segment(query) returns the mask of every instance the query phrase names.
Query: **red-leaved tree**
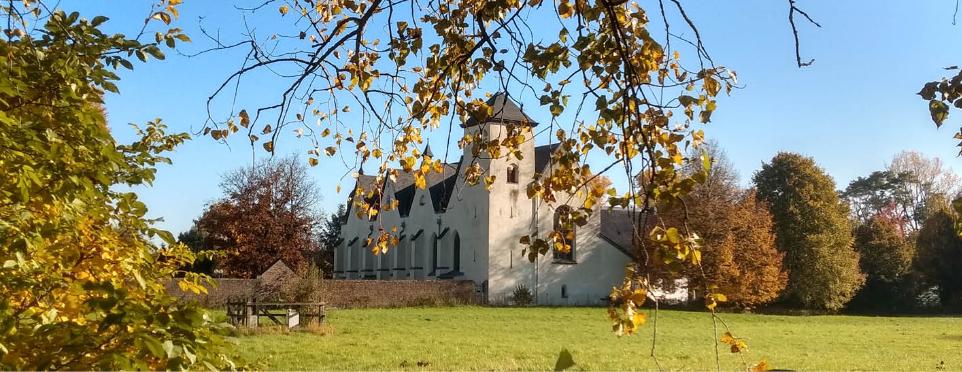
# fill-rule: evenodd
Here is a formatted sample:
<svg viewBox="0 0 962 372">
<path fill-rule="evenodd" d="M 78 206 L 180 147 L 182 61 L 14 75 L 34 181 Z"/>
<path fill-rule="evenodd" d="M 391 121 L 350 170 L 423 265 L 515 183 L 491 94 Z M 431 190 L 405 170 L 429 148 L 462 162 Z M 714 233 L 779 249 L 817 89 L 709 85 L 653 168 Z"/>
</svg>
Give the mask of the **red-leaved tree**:
<svg viewBox="0 0 962 372">
<path fill-rule="evenodd" d="M 217 260 L 217 268 L 228 276 L 247 278 L 255 277 L 279 259 L 294 269 L 308 263 L 309 256 L 320 250 L 319 231 L 322 219 L 317 211 L 317 203 L 320 198 L 317 188 L 307 176 L 305 165 L 295 157 L 287 157 L 262 161 L 253 166 L 236 170 L 224 176 L 221 185 L 224 195 L 223 199 L 210 204 L 196 224 L 198 229 L 204 233 L 209 247 L 222 253 Z"/>
</svg>

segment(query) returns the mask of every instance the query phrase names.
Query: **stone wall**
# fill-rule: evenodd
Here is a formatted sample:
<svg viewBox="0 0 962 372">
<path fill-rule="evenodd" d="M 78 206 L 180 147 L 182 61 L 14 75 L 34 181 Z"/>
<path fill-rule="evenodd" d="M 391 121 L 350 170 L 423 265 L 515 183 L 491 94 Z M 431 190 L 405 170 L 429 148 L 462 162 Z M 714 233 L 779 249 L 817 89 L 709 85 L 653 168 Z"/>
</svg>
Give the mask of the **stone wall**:
<svg viewBox="0 0 962 372">
<path fill-rule="evenodd" d="M 475 284 L 471 281 L 431 280 L 411 280 L 391 281 L 369 280 L 325 280 L 321 287 L 321 300 L 331 307 L 342 308 L 425 306 L 463 304 L 478 304 L 478 297 Z M 170 293 L 178 297 L 196 300 L 205 307 L 223 307 L 228 301 L 248 298 L 256 285 L 256 279 L 225 279 L 214 279 L 218 284 L 209 288 L 207 295 L 196 295 L 182 292 L 175 281 L 171 281 L 167 286 Z"/>
</svg>

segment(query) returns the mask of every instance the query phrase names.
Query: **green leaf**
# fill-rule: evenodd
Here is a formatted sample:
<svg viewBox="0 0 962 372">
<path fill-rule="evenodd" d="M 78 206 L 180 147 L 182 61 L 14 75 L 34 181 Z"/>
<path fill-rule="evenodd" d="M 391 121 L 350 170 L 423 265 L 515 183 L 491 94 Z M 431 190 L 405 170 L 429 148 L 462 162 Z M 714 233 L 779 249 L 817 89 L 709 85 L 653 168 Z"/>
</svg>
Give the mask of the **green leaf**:
<svg viewBox="0 0 962 372">
<path fill-rule="evenodd" d="M 91 21 L 91 25 L 95 27 L 96 27 L 110 19 L 109 18 L 104 16 L 95 16 Z"/>
<path fill-rule="evenodd" d="M 666 230 L 666 235 L 669 241 L 674 244 L 678 244 L 681 240 L 680 232 L 676 229 L 678 228 L 671 227 Z"/>
</svg>

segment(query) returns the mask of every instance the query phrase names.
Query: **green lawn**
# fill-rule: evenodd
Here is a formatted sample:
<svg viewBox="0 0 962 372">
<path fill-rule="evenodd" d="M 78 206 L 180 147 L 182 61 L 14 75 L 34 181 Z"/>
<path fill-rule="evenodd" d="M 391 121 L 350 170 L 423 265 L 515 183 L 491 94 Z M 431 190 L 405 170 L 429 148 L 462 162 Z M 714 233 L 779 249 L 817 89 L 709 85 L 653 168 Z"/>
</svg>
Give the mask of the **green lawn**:
<svg viewBox="0 0 962 372">
<path fill-rule="evenodd" d="M 618 338 L 610 332 L 603 308 L 510 308 L 450 307 L 429 308 L 334 310 L 328 315 L 329 332 L 323 335 L 304 332 L 262 334 L 237 337 L 238 353 L 247 361 L 268 369 L 326 369 L 349 370 L 396 369 L 465 370 L 552 370 L 562 349 L 569 350 L 576 365 L 572 370 L 658 369 L 650 355 L 652 322 L 650 317 L 644 334 Z M 733 370 L 765 358 L 772 368 L 806 370 L 936 370 L 943 361 L 945 370 L 962 370 L 962 318 L 934 317 L 782 316 L 722 314 L 736 335 L 747 339 L 749 349 L 742 356 L 730 353 L 724 345 L 720 345 L 720 361 L 722 369 Z M 657 359 L 665 370 L 706 370 L 716 368 L 711 319 L 707 313 L 662 310 L 658 316 Z M 428 367 L 417 367 L 418 361 L 429 362 Z"/>
</svg>

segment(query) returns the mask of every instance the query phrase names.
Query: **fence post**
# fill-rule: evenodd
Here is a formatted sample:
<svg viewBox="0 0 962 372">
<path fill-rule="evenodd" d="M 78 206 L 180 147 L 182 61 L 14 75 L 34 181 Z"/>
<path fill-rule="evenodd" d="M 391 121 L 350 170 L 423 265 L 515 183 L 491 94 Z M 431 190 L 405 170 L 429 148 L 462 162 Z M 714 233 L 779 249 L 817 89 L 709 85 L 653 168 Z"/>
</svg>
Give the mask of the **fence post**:
<svg viewBox="0 0 962 372">
<path fill-rule="evenodd" d="M 258 316 L 257 311 L 256 304 L 252 302 L 246 302 L 245 307 L 246 323 L 249 328 L 256 328 L 258 325 Z"/>
</svg>

